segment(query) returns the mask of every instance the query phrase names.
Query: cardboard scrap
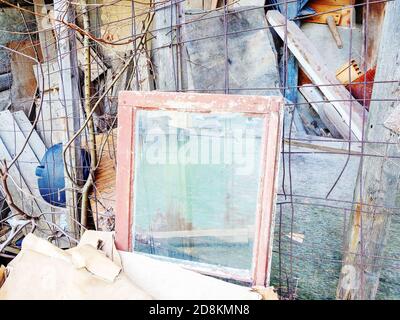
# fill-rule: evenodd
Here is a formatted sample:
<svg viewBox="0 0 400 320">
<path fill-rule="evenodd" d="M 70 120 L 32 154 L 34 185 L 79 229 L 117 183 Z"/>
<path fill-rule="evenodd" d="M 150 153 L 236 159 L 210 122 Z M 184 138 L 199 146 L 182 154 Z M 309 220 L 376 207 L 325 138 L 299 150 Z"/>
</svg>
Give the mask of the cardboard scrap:
<svg viewBox="0 0 400 320">
<path fill-rule="evenodd" d="M 115 238 L 115 232 L 96 231 L 92 230 L 87 230 L 82 236 L 79 243 L 78 247 L 84 245 L 88 244 L 100 250 L 105 253 L 106 257 L 112 260 L 117 266 L 122 267 L 121 259 L 119 255 L 114 242 Z"/>
<path fill-rule="evenodd" d="M 118 266 L 108 258 L 106 256 L 103 252 L 101 252 L 94 247 L 88 244 L 85 244 L 69 249 L 68 252 L 71 256 L 72 262 L 77 269 L 85 268 L 92 273 L 103 279 L 108 281 L 113 282 L 120 272 L 122 268 Z"/>
<path fill-rule="evenodd" d="M 170 299 L 174 300 L 191 299 L 221 299 L 236 300 L 263 299 L 273 300 L 278 299 L 272 288 L 251 288 L 241 286 L 203 275 L 199 273 L 185 269 L 176 263 L 162 261 L 136 253 L 117 251 L 114 244 L 114 232 L 86 231 L 77 247 L 67 250 L 63 250 L 32 234 L 28 234 L 23 242 L 21 251 L 7 267 L 7 278 L 0 288 L 0 300 L 5 299 Z M 0 268 L 0 280 L 4 279 L 5 269 Z"/>
<path fill-rule="evenodd" d="M 50 243 L 29 233 L 23 241 L 21 253 L 8 265 L 9 275 L 0 290 L 0 300 L 5 299 L 136 299 L 152 299 L 152 297 L 134 284 L 126 275 L 120 272 L 120 268 L 107 258 L 104 253 L 87 244 L 65 251 L 58 248 Z"/>
</svg>

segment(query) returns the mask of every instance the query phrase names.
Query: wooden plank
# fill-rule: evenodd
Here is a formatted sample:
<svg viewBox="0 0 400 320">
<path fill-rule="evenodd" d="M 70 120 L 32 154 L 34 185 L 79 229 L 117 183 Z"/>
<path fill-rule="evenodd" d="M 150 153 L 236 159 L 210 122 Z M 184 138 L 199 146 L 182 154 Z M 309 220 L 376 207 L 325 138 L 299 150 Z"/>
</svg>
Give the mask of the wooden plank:
<svg viewBox="0 0 400 320">
<path fill-rule="evenodd" d="M 63 141 L 64 143 L 70 140 L 77 130 L 81 127 L 82 111 L 78 78 L 79 80 L 79 74 L 76 47 L 75 31 L 65 24 L 59 21 L 64 21 L 70 23 L 74 23 L 74 9 L 67 0 L 61 0 L 59 1 L 54 1 L 54 14 L 56 18 L 55 29 L 55 33 L 58 46 L 58 63 L 60 67 L 59 80 L 59 101 L 64 110 L 64 116 L 63 118 L 67 120 L 63 127 L 65 135 Z M 77 194 L 70 179 L 67 178 L 67 172 L 65 172 L 66 204 L 69 214 L 67 225 L 68 231 L 78 239 L 78 227 L 75 221 L 79 221 L 79 217 L 77 208 L 78 202 Z M 67 166 L 63 169 L 68 170 L 71 177 L 77 182 L 78 180 L 82 181 L 81 140 L 79 135 L 71 145 L 69 150 L 66 154 L 66 160 Z"/>
<path fill-rule="evenodd" d="M 12 194 L 13 200 L 16 205 L 25 212 L 34 216 L 40 213 L 40 209 L 37 203 L 33 198 L 28 196 L 31 192 L 27 184 L 24 179 L 21 175 L 19 170 L 15 164 L 8 169 L 9 173 L 13 180 L 8 178 L 7 184 L 11 194 Z M 0 156 L 2 160 L 5 159 L 8 163 L 12 160 L 11 156 L 0 136 Z"/>
<path fill-rule="evenodd" d="M 337 299 L 371 300 L 375 298 L 378 289 L 380 276 L 384 258 L 387 257 L 385 249 L 392 219 L 392 215 L 398 214 L 398 205 L 400 166 L 400 150 L 398 146 L 399 136 L 385 126 L 385 121 L 399 105 L 400 94 L 398 81 L 400 77 L 400 36 L 400 25 L 398 21 L 400 14 L 400 1 L 391 1 L 387 3 L 385 18 L 383 24 L 374 86 L 368 124 L 366 132 L 364 154 L 380 155 L 379 157 L 363 156 L 362 165 L 358 174 L 358 182 L 355 189 L 353 201 L 354 205 L 349 220 L 342 267 L 337 292 Z M 375 142 L 380 143 L 368 143 L 368 141 Z"/>
<path fill-rule="evenodd" d="M 305 22 L 309 22 L 326 24 L 328 16 L 333 16 L 337 22 L 338 20 L 337 25 L 345 27 L 352 27 L 355 22 L 355 11 L 354 7 L 343 5 L 337 5 L 325 3 L 321 3 L 321 1 L 316 0 L 312 1 L 309 1 L 307 5 L 311 8 L 315 10 L 316 15 L 311 16 L 304 19 Z"/>
<path fill-rule="evenodd" d="M 295 146 L 295 147 L 306 148 L 311 152 L 315 150 L 320 153 L 333 154 L 348 154 L 349 152 L 353 155 L 360 155 L 361 151 L 361 142 L 352 142 L 349 147 L 349 143 L 340 139 L 337 139 L 325 137 L 320 137 L 312 135 L 292 135 L 291 139 L 284 137 L 284 144 Z"/>
<path fill-rule="evenodd" d="M 277 55 L 275 51 L 271 32 L 268 27 L 263 8 L 254 8 L 250 10 L 245 10 L 238 8 L 230 12 L 226 17 L 227 28 L 231 34 L 227 35 L 227 48 L 225 42 L 225 29 L 222 9 L 214 12 L 207 13 L 207 19 L 202 19 L 203 13 L 186 15 L 186 23 L 182 29 L 182 38 L 185 43 L 185 50 L 187 54 L 186 62 L 188 78 L 188 84 L 187 89 L 195 92 L 210 93 L 225 93 L 241 95 L 261 95 L 272 96 L 281 95 Z M 286 83 L 292 87 L 297 87 L 297 79 L 294 83 Z M 259 30 L 256 32 L 248 32 L 248 30 Z M 173 92 L 176 88 L 169 87 Z M 159 63 L 166 63 L 161 59 Z"/>
<path fill-rule="evenodd" d="M 50 90 L 54 90 L 59 88 L 59 64 L 56 62 L 48 62 L 33 66 L 33 70 L 40 92 L 46 92 Z"/>
<path fill-rule="evenodd" d="M 48 8 L 47 8 L 44 0 L 33 0 L 34 8 L 35 13 L 37 13 L 35 16 L 37 25 L 37 29 L 39 32 L 39 37 L 41 50 L 43 54 L 44 61 L 48 61 L 56 59 L 57 55 L 56 50 L 56 43 L 52 28 L 53 28 L 50 17 Z"/>
<path fill-rule="evenodd" d="M 119 95 L 119 106 L 149 110 L 158 110 L 182 112 L 213 113 L 243 113 L 252 117 L 262 116 L 267 113 L 280 111 L 281 105 L 283 102 L 283 97 L 277 96 L 254 96 L 236 95 L 232 97 L 231 103 L 224 102 L 229 96 L 222 94 L 198 94 L 194 93 L 188 94 L 181 94 L 173 92 L 156 92 L 122 91 Z"/>
<path fill-rule="evenodd" d="M 361 140 L 363 135 L 363 119 L 367 112 L 350 94 L 342 84 L 336 79 L 335 75 L 330 72 L 325 64 L 322 56 L 300 29 L 293 23 L 293 22 L 287 21 L 287 35 L 288 47 L 296 57 L 308 77 L 317 85 L 328 100 L 331 100 L 331 104 L 336 110 L 338 115 L 331 119 L 337 128 L 341 128 L 340 124 L 344 121 L 348 127 L 345 131 L 341 129 L 340 133 L 344 138 L 348 139 L 353 136 L 356 140 Z M 277 11 L 271 10 L 267 12 L 267 19 L 282 39 L 286 39 L 285 34 L 285 29 L 286 19 Z M 349 134 L 351 125 L 351 135 Z"/>
<path fill-rule="evenodd" d="M 336 118 L 341 115 L 336 115 L 337 111 L 331 106 L 327 106 L 331 102 L 326 101 L 323 96 L 318 89 L 313 86 L 308 86 L 304 85 L 304 86 L 299 87 L 299 90 L 304 97 L 310 104 L 312 107 L 318 114 L 331 133 L 332 137 L 337 138 L 342 138 L 340 131 L 344 131 L 348 129 L 347 125 L 343 122 L 339 123 L 343 128 L 340 130 L 338 130 L 331 120 Z"/>
<path fill-rule="evenodd" d="M 14 111 L 23 110 L 28 115 L 33 104 L 37 88 L 37 82 L 33 71 L 33 67 L 36 63 L 35 60 L 37 51 L 39 54 L 39 62 L 41 59 L 40 48 L 38 43 L 34 43 L 34 45 L 28 40 L 21 41 L 13 41 L 8 43 L 7 47 L 13 50 L 11 54 L 11 67 L 13 79 L 13 83 L 11 89 L 11 97 Z"/>
<path fill-rule="evenodd" d="M 155 77 L 156 86 L 157 90 L 166 91 L 178 91 L 178 83 L 177 74 L 175 69 L 177 65 L 177 56 L 176 33 L 175 27 L 171 26 L 171 20 L 174 26 L 177 20 L 176 13 L 176 4 L 170 2 L 166 3 L 162 1 L 157 1 L 156 4 L 158 9 L 155 13 L 153 22 L 152 55 L 152 59 Z"/>
<path fill-rule="evenodd" d="M 40 162 L 44 155 L 46 151 L 46 148 L 42 140 L 39 136 L 36 130 L 33 130 L 33 131 L 28 141 L 28 143 L 35 155 L 39 162 Z M 13 117 L 19 128 L 26 139 L 28 135 L 29 135 L 32 129 L 32 125 L 28 118 L 26 116 L 22 111 L 18 111 L 18 112 L 13 113 Z"/>
<path fill-rule="evenodd" d="M 365 59 L 363 64 L 364 68 L 364 71 L 374 68 L 377 60 L 379 47 L 382 31 L 382 26 L 385 14 L 386 1 L 381 2 L 375 2 L 363 5 L 363 32 L 365 36 L 366 40 L 366 46 L 363 46 L 363 52 L 361 56 Z"/>
<path fill-rule="evenodd" d="M 91 207 L 95 224 L 97 230 L 110 231 L 111 232 L 115 213 L 115 202 L 116 192 L 115 194 L 116 164 L 117 138 L 117 129 L 113 129 L 109 134 L 100 134 L 96 136 L 96 145 L 99 151 L 102 145 L 104 145 L 102 153 L 98 155 L 99 159 L 98 167 L 95 173 L 95 185 L 91 193 L 90 198 Z"/>
<path fill-rule="evenodd" d="M 13 157 L 19 153 L 23 147 L 26 138 L 15 121 L 12 114 L 8 111 L 0 112 L 0 123 L 2 123 L 0 131 L 0 136 L 4 144 L 9 152 Z M 16 163 L 16 164 L 21 175 L 24 179 L 32 195 L 41 199 L 41 197 L 37 183 L 37 178 L 35 174 L 36 168 L 40 163 L 39 160 L 28 143 L 23 150 Z M 40 205 L 43 209 L 45 206 Z"/>
<path fill-rule="evenodd" d="M 347 84 L 351 82 L 352 82 L 358 78 L 363 74 L 359 66 L 355 60 L 351 58 L 350 62 L 346 62 L 346 64 L 339 68 L 336 73 L 336 77 L 341 83 L 346 85 Z"/>
</svg>

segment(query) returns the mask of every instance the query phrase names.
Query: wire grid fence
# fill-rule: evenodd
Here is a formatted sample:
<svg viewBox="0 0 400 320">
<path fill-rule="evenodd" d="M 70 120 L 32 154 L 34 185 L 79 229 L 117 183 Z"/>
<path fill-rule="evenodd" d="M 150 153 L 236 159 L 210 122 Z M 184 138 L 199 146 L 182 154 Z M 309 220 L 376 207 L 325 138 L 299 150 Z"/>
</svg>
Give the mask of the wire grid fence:
<svg viewBox="0 0 400 320">
<path fill-rule="evenodd" d="M 347 63 L 357 60 L 362 75 L 376 64 L 368 50 L 381 34 L 376 25 L 369 24 L 369 14 L 375 7 L 387 5 L 390 1 L 339 1 L 340 6 L 305 12 L 308 1 L 191 1 L 187 0 L 153 1 L 104 0 L 100 1 L 54 1 L 54 6 L 71 14 L 63 16 L 54 11 L 52 1 L 34 8 L 34 2 L 25 1 L 3 1 L 3 15 L 8 15 L 0 27 L 4 36 L 1 45 L 3 58 L 2 73 L 13 77 L 9 90 L 3 90 L 5 107 L 12 111 L 23 110 L 38 130 L 47 147 L 56 143 L 70 141 L 69 151 L 87 146 L 90 139 L 84 123 L 92 114 L 96 133 L 98 166 L 105 162 L 108 168 L 116 168 L 117 97 L 120 90 L 150 90 L 236 94 L 285 95 L 286 101 L 276 219 L 274 234 L 271 281 L 282 298 L 295 299 L 331 299 L 335 298 L 349 231 L 357 204 L 357 191 L 363 197 L 363 179 L 356 179 L 367 157 L 382 158 L 391 156 L 369 153 L 366 146 L 390 144 L 382 139 L 372 141 L 365 138 L 367 122 L 363 122 L 363 134 L 360 142 L 352 136 L 345 138 L 330 129 L 316 112 L 315 104 L 322 108 L 334 102 L 328 99 L 319 100 L 305 99 L 299 90 L 305 83 L 311 88 L 336 85 L 306 80 L 291 51 L 287 22 L 282 26 L 285 31 L 282 40 L 264 17 L 268 10 L 279 10 L 285 17 L 296 22 L 317 48 L 333 73 Z M 373 261 L 382 268 L 377 298 L 398 298 L 400 293 L 399 279 L 398 206 L 385 207 L 381 212 L 392 216 L 387 233 L 387 246 Z M 92 214 L 87 226 L 111 231 L 114 226 L 115 181 L 96 179 L 90 198 Z M 42 74 L 30 96 L 19 93 L 15 86 L 22 85 L 10 68 L 14 60 L 21 64 L 40 66 Z M 350 10 L 350 25 L 339 28 L 344 48 L 338 49 L 326 24 L 311 21 L 327 14 L 340 12 L 342 20 L 347 17 L 345 10 Z M 85 100 L 83 73 L 87 64 L 83 57 L 83 37 L 90 38 L 91 60 L 90 114 L 83 109 Z M 79 96 L 54 95 L 44 87 L 52 87 L 52 76 L 59 77 L 59 72 L 65 74 L 65 83 L 57 83 L 59 91 L 66 90 L 72 76 Z M 50 206 L 49 231 L 48 236 L 56 238 L 64 234 L 54 218 L 57 214 L 72 216 L 56 206 Z M 367 97 L 368 84 L 378 84 L 364 78 L 361 105 L 376 107 L 380 102 Z M 80 226 L 76 207 L 82 196 L 79 192 L 76 202 L 66 204 L 73 209 L 72 224 Z M 43 202 L 41 198 L 20 191 L 27 204 L 33 207 L 32 200 Z M 67 130 L 64 122 L 53 122 L 59 107 L 67 118 Z M 381 88 L 392 85 L 400 79 L 385 79 L 379 83 Z M 85 15 L 82 5 L 86 5 L 91 29 L 84 28 Z M 68 163 L 69 170 L 74 173 L 85 167 L 82 161 L 79 166 Z M 60 48 L 59 43 L 66 40 L 76 44 L 66 50 Z M 75 103 L 80 106 L 79 114 L 70 113 L 68 106 Z M 40 116 L 40 107 L 49 104 L 49 114 Z M 379 101 L 398 102 L 398 97 L 386 96 Z M 68 65 L 62 65 L 70 53 L 74 60 Z M 17 47 L 8 46 L 9 41 L 19 42 Z M 363 267 L 372 259 L 360 259 Z M 74 136 L 77 128 L 83 128 L 80 135 Z M 347 67 L 345 78 L 353 76 Z M 21 166 L 25 160 L 19 159 L 15 164 Z M 48 54 L 55 45 L 55 55 Z M 354 101 L 349 91 L 347 101 Z M 18 62 L 16 55 L 27 59 Z M 4 204 L 2 213 L 10 209 Z M 54 64 L 59 70 L 51 71 Z M 39 28 L 45 37 L 40 37 Z M 361 198 L 360 204 L 368 200 Z"/>
</svg>

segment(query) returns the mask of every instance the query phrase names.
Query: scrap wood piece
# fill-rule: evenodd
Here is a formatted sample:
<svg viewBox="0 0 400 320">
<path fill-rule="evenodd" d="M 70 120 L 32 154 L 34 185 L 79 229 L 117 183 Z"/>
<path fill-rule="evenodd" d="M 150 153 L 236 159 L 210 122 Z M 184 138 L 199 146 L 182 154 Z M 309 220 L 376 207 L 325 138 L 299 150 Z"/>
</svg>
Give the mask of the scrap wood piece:
<svg viewBox="0 0 400 320">
<path fill-rule="evenodd" d="M 384 122 L 384 126 L 398 135 L 400 135 L 400 103 L 393 111 Z"/>
<path fill-rule="evenodd" d="M 311 16 L 304 19 L 305 22 L 309 22 L 325 24 L 327 23 L 327 18 L 333 15 L 337 25 L 345 27 L 351 27 L 355 20 L 355 10 L 352 6 L 355 2 L 354 0 L 340 1 L 335 1 L 331 0 L 326 1 L 312 0 L 308 2 L 307 6 L 312 9 L 317 13 Z"/>
<path fill-rule="evenodd" d="M 29 133 L 30 135 L 28 143 L 35 155 L 39 162 L 43 157 L 46 151 L 46 148 L 42 140 L 39 136 L 36 130 L 32 131 L 33 127 L 30 121 L 22 111 L 17 111 L 12 114 L 15 122 L 16 122 L 19 128 L 25 138 L 28 138 Z"/>
<path fill-rule="evenodd" d="M 337 138 L 341 138 L 342 136 L 340 133 L 340 131 L 348 130 L 348 126 L 343 122 L 337 123 L 342 126 L 341 130 L 338 130 L 334 123 L 331 119 L 335 119 L 335 117 L 338 117 L 336 109 L 332 105 L 329 106 L 330 102 L 326 101 L 321 93 L 317 87 L 304 85 L 299 87 L 299 90 L 304 97 L 311 106 L 318 114 L 331 133 L 332 137 Z"/>
<path fill-rule="evenodd" d="M 355 59 L 351 59 L 350 62 L 347 62 L 336 71 L 336 77 L 341 83 L 346 85 L 351 82 L 352 82 L 358 78 L 363 74 L 358 64 Z"/>
<path fill-rule="evenodd" d="M 40 92 L 42 93 L 57 89 L 59 88 L 59 64 L 56 62 L 45 62 L 40 64 L 33 66 L 33 70 Z"/>
<path fill-rule="evenodd" d="M 7 186 L 13 198 L 13 201 L 16 206 L 25 212 L 30 213 L 37 213 L 41 211 L 37 203 L 31 197 L 27 197 L 30 192 L 29 188 L 24 179 L 15 165 L 8 169 L 8 173 L 9 177 L 7 179 Z M 5 159 L 8 163 L 12 158 L 2 140 L 0 138 L 0 159 Z M 17 213 L 16 211 L 12 213 Z"/>
<path fill-rule="evenodd" d="M 59 72 L 58 63 L 57 63 L 56 58 L 57 58 L 56 46 L 55 46 L 55 38 L 52 30 L 45 31 L 46 34 L 44 36 L 42 32 L 39 33 L 39 37 L 42 36 L 43 38 L 40 38 L 41 39 L 42 52 L 43 50 L 48 50 L 46 51 L 47 56 L 44 58 L 45 64 L 51 66 L 49 70 L 51 73 L 56 73 L 53 77 L 54 78 L 52 82 L 54 87 L 56 88 L 60 86 L 58 85 L 58 72 Z M 107 70 L 107 66 L 104 63 L 93 47 L 90 47 L 91 64 L 91 81 L 95 80 Z M 83 36 L 78 32 L 75 33 L 76 38 L 76 52 L 77 52 L 78 64 L 81 70 L 84 70 L 86 64 L 85 53 L 84 52 Z M 49 28 L 55 28 L 54 19 L 48 21 L 46 20 L 46 17 L 41 17 L 40 20 L 46 20 L 44 23 L 47 25 L 47 29 Z M 41 9 L 45 12 L 48 11 L 47 16 L 54 17 L 54 11 L 53 8 L 47 10 L 47 9 Z M 43 0 L 35 0 L 36 2 L 42 2 Z M 57 82 L 53 82 L 54 80 L 57 79 Z M 45 4 L 43 3 L 43 6 L 45 8 Z M 43 72 L 44 74 L 48 74 L 46 72 Z M 42 43 L 45 43 L 45 45 L 42 45 Z M 57 83 L 56 87 L 54 84 Z M 47 37 L 44 39 L 44 37 Z M 51 43 L 51 40 L 53 43 Z"/>
<path fill-rule="evenodd" d="M 328 69 L 322 56 L 310 41 L 298 27 L 294 22 L 286 20 L 284 16 L 274 9 L 267 12 L 267 19 L 282 39 L 287 39 L 289 49 L 291 50 L 307 75 L 320 89 L 330 102 L 337 112 L 331 120 L 345 139 L 354 138 L 361 141 L 363 129 L 363 119 L 366 112 L 363 107 L 352 97 L 346 89 L 335 77 Z M 345 122 L 348 127 L 351 125 L 351 135 L 349 135 L 349 129 L 343 130 L 342 122 Z M 287 22 L 287 33 L 285 36 L 286 24 Z"/>
<path fill-rule="evenodd" d="M 57 55 L 56 44 L 56 40 L 52 29 L 53 27 L 51 18 L 53 18 L 51 12 L 47 8 L 44 0 L 33 0 L 35 15 L 39 37 L 40 42 L 40 46 L 42 50 L 44 61 L 48 61 L 56 59 Z"/>
<path fill-rule="evenodd" d="M 263 7 L 252 10 L 244 10 L 237 8 L 228 16 L 226 22 L 231 33 L 228 37 L 228 47 L 226 48 L 222 35 L 224 34 L 224 22 L 221 18 L 221 10 L 208 13 L 206 19 L 201 19 L 202 13 L 195 15 L 187 16 L 187 22 L 182 29 L 182 38 L 185 43 L 188 58 L 187 63 L 188 90 L 213 93 L 224 92 L 225 84 L 225 78 L 224 74 L 226 59 L 225 51 L 227 48 L 229 64 L 228 80 L 230 88 L 235 88 L 229 93 L 252 95 L 281 95 L 277 58 L 273 45 L 272 37 L 266 21 Z M 174 74 L 163 70 L 167 77 L 161 78 L 171 87 L 172 82 L 167 78 Z M 169 36 L 165 30 L 165 45 L 171 41 Z M 169 52 L 165 49 L 166 55 L 172 53 L 168 47 Z M 161 58 L 158 64 L 165 64 Z M 258 32 L 245 32 L 252 29 Z M 266 88 L 264 89 L 254 90 L 254 88 Z M 165 23 L 169 23 L 168 18 Z"/>
<path fill-rule="evenodd" d="M 375 2 L 370 2 L 368 6 L 363 6 L 363 20 L 362 18 L 363 26 L 363 39 L 365 36 L 365 46 L 362 47 L 363 53 L 362 51 L 361 55 L 365 60 L 363 61 L 365 70 L 367 70 L 376 67 L 377 60 L 380 41 L 382 34 L 382 28 L 383 22 L 385 15 L 386 1 L 373 1 Z"/>
<path fill-rule="evenodd" d="M 7 43 L 7 47 L 13 50 L 10 55 L 11 57 L 11 70 L 13 81 L 11 88 L 11 97 L 14 111 L 23 110 L 28 115 L 34 101 L 37 88 L 37 82 L 33 71 L 33 67 L 37 62 L 42 60 L 41 50 L 38 42 L 33 43 L 29 40 L 24 40 L 22 41 L 12 41 Z"/>
<path fill-rule="evenodd" d="M 398 146 L 399 141 L 398 136 L 384 126 L 384 122 L 396 108 L 400 99 L 400 93 L 398 80 L 400 79 L 400 57 L 399 53 L 400 43 L 400 25 L 398 21 L 400 14 L 400 1 L 388 1 L 386 5 L 386 12 L 382 28 L 382 37 L 380 41 L 379 55 L 377 60 L 376 81 L 374 85 L 367 128 L 364 141 L 378 141 L 382 143 L 365 143 L 364 154 L 373 155 L 379 155 L 379 157 L 367 156 L 363 159 L 363 164 L 358 173 L 357 181 L 362 182 L 356 184 L 352 201 L 352 209 L 348 218 L 349 223 L 345 237 L 346 241 L 343 245 L 342 267 L 337 288 L 337 298 L 347 300 L 375 300 L 383 270 L 382 259 L 387 249 L 387 243 L 396 239 L 396 234 L 391 234 L 392 225 L 396 220 L 398 202 L 399 184 L 400 150 Z"/>
<path fill-rule="evenodd" d="M 96 135 L 96 145 L 99 151 L 102 145 L 104 145 L 102 153 L 98 155 L 100 160 L 99 161 L 97 170 L 95 172 L 95 185 L 90 196 L 90 201 L 94 222 L 97 230 L 109 231 L 113 229 L 114 223 L 115 206 L 116 164 L 117 136 L 117 129 L 113 129 L 109 134 L 102 134 Z"/>
<path fill-rule="evenodd" d="M 14 202 L 21 210 L 31 216 L 37 216 L 41 213 L 46 213 L 45 218 L 50 218 L 50 214 L 53 210 L 45 201 L 42 197 L 39 190 L 35 174 L 36 168 L 40 163 L 46 149 L 37 134 L 33 133 L 25 146 L 26 137 L 18 123 L 29 121 L 25 118 L 21 118 L 21 113 L 19 113 L 20 120 L 16 121 L 13 114 L 8 111 L 4 111 L 0 113 L 0 122 L 2 125 L 0 128 L 0 140 L 1 138 L 0 153 L 1 157 L 9 162 L 18 154 L 20 153 L 18 160 L 8 170 L 12 180 L 7 178 L 7 184 Z M 41 219 L 38 224 L 40 232 L 47 232 L 50 230 L 48 225 Z M 53 221 L 59 222 L 60 216 L 56 215 Z"/>
</svg>

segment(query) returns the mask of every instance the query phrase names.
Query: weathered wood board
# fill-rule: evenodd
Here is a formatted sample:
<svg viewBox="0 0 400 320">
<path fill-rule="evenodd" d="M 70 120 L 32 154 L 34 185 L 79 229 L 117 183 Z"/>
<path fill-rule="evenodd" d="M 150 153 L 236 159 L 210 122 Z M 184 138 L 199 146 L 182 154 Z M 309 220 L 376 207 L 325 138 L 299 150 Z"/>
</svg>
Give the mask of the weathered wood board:
<svg viewBox="0 0 400 320">
<path fill-rule="evenodd" d="M 374 85 L 367 128 L 365 138 L 363 165 L 358 174 L 358 181 L 354 194 L 352 213 L 350 218 L 348 231 L 342 268 L 340 275 L 341 278 L 337 288 L 337 298 L 341 299 L 368 300 L 375 299 L 378 290 L 383 261 L 392 220 L 397 219 L 399 205 L 400 153 L 398 135 L 383 125 L 386 120 L 398 106 L 400 97 L 399 86 L 398 82 L 400 78 L 400 57 L 399 53 L 400 45 L 400 25 L 397 20 L 400 15 L 400 1 L 392 1 L 387 3 L 386 12 L 383 24 Z"/>
<path fill-rule="evenodd" d="M 180 68 L 177 67 L 177 37 L 175 25 L 177 24 L 176 5 L 168 3 L 164 4 L 160 3 L 157 5 L 158 9 L 154 17 L 152 29 L 153 38 L 152 41 L 152 61 L 154 70 L 156 87 L 158 90 L 167 91 L 178 91 L 178 75 L 177 73 Z"/>
<path fill-rule="evenodd" d="M 40 163 L 41 158 L 45 155 L 43 154 L 37 156 L 31 147 L 33 140 L 29 141 L 27 145 L 24 148 L 24 143 L 26 139 L 17 122 L 15 121 L 12 113 L 8 111 L 0 112 L 0 123 L 2 123 L 0 131 L 0 137 L 10 156 L 15 157 L 23 148 L 23 150 L 15 164 L 15 166 L 19 172 L 19 176 L 14 176 L 15 180 L 21 179 L 25 182 L 28 189 L 24 191 L 29 191 L 26 196 L 30 193 L 36 200 L 35 201 L 39 208 L 39 212 L 35 212 L 27 211 L 34 215 L 37 215 L 41 212 L 50 212 L 50 208 L 42 198 L 40 194 L 37 182 L 37 178 L 35 174 L 36 168 Z M 36 140 L 35 143 L 40 144 L 37 150 L 41 147 L 42 152 L 45 151 L 44 145 L 40 140 Z"/>
<path fill-rule="evenodd" d="M 11 68 L 13 79 L 13 83 L 11 89 L 13 111 L 23 110 L 27 116 L 34 102 L 37 87 L 37 82 L 33 71 L 33 67 L 37 62 L 37 60 L 42 61 L 41 52 L 39 44 L 37 43 L 32 44 L 30 40 L 26 40 L 22 41 L 15 41 L 7 43 L 7 47 L 15 51 L 11 53 Z"/>
<path fill-rule="evenodd" d="M 229 87 L 229 94 L 276 95 L 280 95 L 279 86 L 279 77 L 276 54 L 273 49 L 271 36 L 266 21 L 263 8 L 245 11 L 238 9 L 226 16 L 228 31 L 226 42 L 224 35 L 224 22 L 223 11 L 217 11 L 209 13 L 206 19 L 200 19 L 196 21 L 201 15 L 188 15 L 183 30 L 183 38 L 187 52 L 188 90 L 195 90 L 200 92 L 219 93 L 224 93 L 225 85 Z M 261 29 L 257 31 L 245 32 L 254 29 Z M 227 51 L 224 50 L 227 41 Z"/>
<path fill-rule="evenodd" d="M 109 134 L 104 133 L 96 136 L 96 145 L 99 151 L 101 147 L 104 144 L 103 152 L 98 155 L 100 160 L 98 167 L 95 173 L 95 185 L 90 196 L 90 202 L 94 220 L 97 230 L 111 231 L 114 224 L 115 206 L 116 162 L 117 138 L 117 129 L 113 129 Z"/>
</svg>

